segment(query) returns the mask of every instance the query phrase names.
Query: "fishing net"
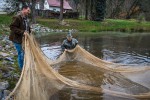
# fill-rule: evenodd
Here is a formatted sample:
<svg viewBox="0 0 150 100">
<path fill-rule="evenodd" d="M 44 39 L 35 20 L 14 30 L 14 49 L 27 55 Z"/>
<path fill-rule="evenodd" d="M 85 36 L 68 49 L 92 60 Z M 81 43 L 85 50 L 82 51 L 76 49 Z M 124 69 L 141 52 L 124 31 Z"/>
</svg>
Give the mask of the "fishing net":
<svg viewBox="0 0 150 100">
<path fill-rule="evenodd" d="M 102 60 L 94 56 L 88 52 L 78 45 L 75 49 L 67 51 L 68 52 L 65 51 L 57 60 L 53 61 L 49 59 L 44 55 L 32 34 L 28 35 L 26 35 L 25 40 L 25 53 L 24 66 L 19 80 L 14 89 L 7 98 L 7 100 L 59 100 L 54 98 L 58 95 L 55 95 L 61 92 L 61 90 L 70 89 L 75 89 L 81 91 L 87 91 L 94 92 L 98 94 L 100 94 L 104 93 L 108 95 L 113 96 L 125 98 L 136 98 L 143 99 L 147 100 L 150 99 L 150 87 L 149 89 L 150 80 L 148 79 L 144 82 L 143 82 L 149 73 L 150 66 L 140 67 L 133 67 L 125 65 L 117 64 L 105 61 Z M 141 90 L 143 89 L 144 92 L 139 92 L 129 93 L 125 91 L 115 90 L 103 87 L 97 86 L 80 81 L 78 82 L 71 79 L 65 77 L 55 70 L 55 66 L 60 64 L 64 62 L 68 62 L 70 61 L 81 62 L 91 66 L 95 67 L 100 70 L 103 70 L 104 73 L 114 73 L 119 74 L 118 77 L 120 76 L 124 76 L 126 80 L 119 78 L 121 79 L 120 83 L 118 84 L 122 84 L 121 82 L 124 82 L 124 86 L 129 85 L 128 90 L 132 90 L 131 88 L 137 89 L 136 85 L 137 86 L 139 86 Z M 139 80 L 136 79 L 129 81 L 131 77 L 129 76 L 133 76 L 132 79 L 133 79 L 134 75 L 138 76 L 139 74 Z M 138 84 L 135 83 L 138 82 Z"/>
</svg>

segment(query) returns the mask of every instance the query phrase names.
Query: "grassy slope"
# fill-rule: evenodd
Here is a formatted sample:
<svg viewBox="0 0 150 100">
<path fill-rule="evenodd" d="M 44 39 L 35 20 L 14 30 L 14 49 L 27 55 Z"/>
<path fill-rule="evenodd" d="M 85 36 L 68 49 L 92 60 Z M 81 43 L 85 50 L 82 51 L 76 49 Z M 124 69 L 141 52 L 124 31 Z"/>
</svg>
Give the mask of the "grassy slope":
<svg viewBox="0 0 150 100">
<path fill-rule="evenodd" d="M 126 32 L 134 31 L 132 32 L 141 31 L 150 31 L 150 22 L 145 22 L 139 23 L 135 20 L 127 20 L 111 19 L 107 19 L 103 22 L 99 22 L 84 20 L 78 19 L 80 20 L 66 19 L 65 18 L 65 23 L 66 21 L 67 25 L 63 25 L 63 26 L 59 24 L 58 19 L 45 19 L 39 18 L 38 17 L 37 22 L 52 29 L 76 29 L 82 32 L 92 32 L 109 31 L 128 31 Z M 12 16 L 2 15 L 0 15 L 0 33 L 5 33 L 5 29 L 1 28 L 5 26 L 7 27 L 9 26 L 12 20 L 11 19 Z"/>
<path fill-rule="evenodd" d="M 11 22 L 11 16 L 4 15 L 0 15 L 0 24 L 2 24 L 9 25 Z"/>
<path fill-rule="evenodd" d="M 0 16 L 0 36 L 2 34 L 6 34 L 7 33 L 8 34 L 9 32 L 9 28 L 8 27 L 10 24 L 12 20 L 11 17 L 13 16 L 1 15 Z"/>
<path fill-rule="evenodd" d="M 139 23 L 135 20 L 127 20 L 111 19 L 107 19 L 103 22 L 99 22 L 84 20 L 76 20 L 66 19 L 65 22 L 70 26 L 62 26 L 58 24 L 58 20 L 54 19 L 38 19 L 37 22 L 45 26 L 49 27 L 53 29 L 76 29 L 83 32 L 92 32 L 109 31 L 126 31 L 130 32 L 131 31 L 135 32 L 138 31 L 150 31 L 150 22 L 145 22 Z"/>
</svg>

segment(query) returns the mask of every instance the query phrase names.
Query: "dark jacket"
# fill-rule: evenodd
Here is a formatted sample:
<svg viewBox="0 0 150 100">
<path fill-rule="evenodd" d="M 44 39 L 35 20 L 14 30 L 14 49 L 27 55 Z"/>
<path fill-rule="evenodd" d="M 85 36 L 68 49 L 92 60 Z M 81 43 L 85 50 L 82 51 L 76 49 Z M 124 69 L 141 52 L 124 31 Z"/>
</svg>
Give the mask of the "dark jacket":
<svg viewBox="0 0 150 100">
<path fill-rule="evenodd" d="M 71 41 L 69 41 L 66 39 L 64 40 L 61 46 L 62 50 L 64 51 L 66 49 L 70 49 L 68 50 L 73 49 L 74 49 L 78 43 L 78 41 L 74 38 L 73 37 Z"/>
<path fill-rule="evenodd" d="M 23 35 L 26 29 L 28 29 L 29 33 L 30 31 L 29 22 L 27 26 L 25 22 L 27 19 L 25 19 L 20 15 L 22 14 L 19 14 L 15 16 L 14 15 L 12 23 L 10 25 L 10 30 L 11 30 L 10 34 L 9 39 L 14 42 L 17 43 L 21 44 L 22 42 Z"/>
</svg>

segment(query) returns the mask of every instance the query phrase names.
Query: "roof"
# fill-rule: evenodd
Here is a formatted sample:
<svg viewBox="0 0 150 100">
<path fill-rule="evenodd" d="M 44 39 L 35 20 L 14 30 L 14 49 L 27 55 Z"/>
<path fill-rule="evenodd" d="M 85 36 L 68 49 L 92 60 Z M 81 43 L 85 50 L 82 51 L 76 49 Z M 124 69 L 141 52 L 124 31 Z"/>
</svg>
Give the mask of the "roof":
<svg viewBox="0 0 150 100">
<path fill-rule="evenodd" d="M 51 6 L 56 7 L 60 7 L 60 0 L 47 0 L 47 1 L 50 7 Z M 64 7 L 62 8 L 67 9 L 72 9 L 72 8 L 66 0 L 64 0 L 64 6 L 63 4 Z"/>
</svg>

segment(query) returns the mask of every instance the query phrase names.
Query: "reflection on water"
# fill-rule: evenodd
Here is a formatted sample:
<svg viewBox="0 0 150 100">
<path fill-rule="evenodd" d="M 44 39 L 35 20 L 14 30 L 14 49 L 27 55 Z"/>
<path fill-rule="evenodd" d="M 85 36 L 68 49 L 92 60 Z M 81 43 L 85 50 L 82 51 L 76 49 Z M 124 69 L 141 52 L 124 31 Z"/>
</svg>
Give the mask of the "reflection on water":
<svg viewBox="0 0 150 100">
<path fill-rule="evenodd" d="M 150 65 L 150 57 L 143 55 L 139 54 L 136 52 L 132 51 L 131 53 L 129 52 L 130 53 L 126 52 L 117 52 L 116 50 L 116 52 L 105 49 L 102 50 L 103 54 L 103 60 L 112 61 L 110 62 L 119 63 L 125 64 L 136 65 Z"/>
<path fill-rule="evenodd" d="M 150 66 L 150 45 L 149 41 L 150 39 L 150 35 L 142 33 L 143 35 L 136 33 L 138 34 L 132 35 L 124 35 L 122 34 L 124 33 L 119 33 L 119 35 L 113 34 L 88 34 L 90 35 L 82 34 L 74 34 L 74 37 L 78 39 L 79 43 L 79 45 L 94 55 L 104 60 L 117 63 L 134 65 L 135 68 L 136 66 L 137 65 L 146 65 Z M 53 68 L 59 72 L 59 73 L 68 78 L 76 81 L 82 83 L 94 86 L 99 87 L 113 91 L 118 91 L 123 93 L 134 94 L 145 93 L 150 91 L 150 81 L 149 76 L 150 71 L 138 73 L 132 73 L 128 74 L 124 73 L 122 74 L 109 71 L 106 71 L 93 66 L 88 65 L 84 63 L 78 62 L 64 62 L 58 65 L 54 65 Z M 124 98 L 112 96 L 108 95 L 107 93 L 101 94 L 94 93 L 86 91 L 81 91 L 74 89 L 70 89 L 68 86 L 68 89 L 66 88 L 62 90 L 57 94 L 52 97 L 53 99 L 51 100 L 128 100 L 132 99 L 133 100 L 138 100 L 134 98 Z M 57 59 L 61 54 L 61 50 L 60 46 L 63 40 L 66 36 L 63 34 L 57 35 L 59 34 L 55 35 L 52 35 L 43 37 L 39 39 L 38 39 L 41 45 L 41 48 L 45 55 L 49 58 L 53 60 Z"/>
<path fill-rule="evenodd" d="M 60 46 L 52 46 L 44 45 L 41 49 L 47 57 L 48 57 L 52 60 L 56 60 L 59 56 L 61 54 L 61 50 Z"/>
</svg>

